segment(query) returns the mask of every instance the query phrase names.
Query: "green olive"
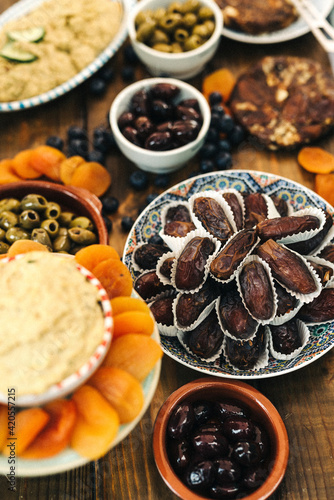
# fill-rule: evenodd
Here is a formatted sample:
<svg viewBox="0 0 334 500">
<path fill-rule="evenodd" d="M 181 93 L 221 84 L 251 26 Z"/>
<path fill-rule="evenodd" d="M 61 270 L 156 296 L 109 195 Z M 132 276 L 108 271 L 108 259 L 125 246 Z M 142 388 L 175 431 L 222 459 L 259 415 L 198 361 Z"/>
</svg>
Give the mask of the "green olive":
<svg viewBox="0 0 334 500">
<path fill-rule="evenodd" d="M 58 236 L 54 239 L 53 244 L 53 248 L 54 252 L 69 252 L 71 248 L 71 241 L 68 235 L 66 234 L 61 234 L 61 236 L 58 232 Z"/>
<path fill-rule="evenodd" d="M 140 42 L 144 43 L 150 39 L 153 34 L 157 24 L 155 20 L 151 19 L 146 21 L 139 25 L 139 26 L 136 33 L 136 39 Z"/>
<path fill-rule="evenodd" d="M 208 36 L 211 36 L 213 33 L 215 29 L 215 22 L 209 19 L 205 21 L 204 24 L 206 27 L 208 32 Z"/>
<path fill-rule="evenodd" d="M 180 2 L 175 2 L 177 1 L 170 3 L 168 7 L 167 8 L 167 13 L 174 13 L 181 14 L 183 11 L 183 4 Z"/>
<path fill-rule="evenodd" d="M 78 227 L 74 227 L 76 228 L 70 228 L 68 231 L 69 236 L 73 242 L 79 244 L 84 245 L 90 245 L 96 243 L 97 239 L 96 234 L 91 231 L 90 230 Z"/>
<path fill-rule="evenodd" d="M 179 28 L 175 30 L 174 37 L 175 41 L 178 42 L 183 43 L 189 36 L 189 34 L 187 30 L 182 28 Z"/>
<path fill-rule="evenodd" d="M 201 5 L 199 0 L 186 0 L 184 4 L 183 5 L 183 12 L 185 13 L 189 12 L 193 12 L 197 13 L 199 10 Z"/>
<path fill-rule="evenodd" d="M 165 16 L 159 21 L 159 25 L 165 32 L 170 33 L 174 32 L 175 29 L 182 25 L 182 18 L 181 14 L 177 13 L 170 13 Z"/>
<path fill-rule="evenodd" d="M 36 241 L 44 245 L 50 249 L 52 249 L 52 245 L 50 237 L 47 231 L 43 228 L 39 227 L 34 229 L 33 230 L 31 234 L 31 240 Z"/>
<path fill-rule="evenodd" d="M 196 25 L 197 19 L 196 15 L 192 12 L 187 12 L 183 17 L 183 24 L 186 28 L 190 28 Z"/>
<path fill-rule="evenodd" d="M 73 220 L 74 220 L 76 216 L 74 213 L 67 211 L 62 211 L 58 219 L 60 226 L 63 226 L 68 227 L 72 221 Z"/>
<path fill-rule="evenodd" d="M 172 52 L 173 53 L 182 53 L 183 51 L 181 44 L 177 42 L 175 42 L 171 44 Z"/>
<path fill-rule="evenodd" d="M 152 46 L 159 43 L 169 44 L 170 42 L 170 40 L 168 36 L 164 31 L 160 29 L 156 29 L 150 39 L 150 43 Z"/>
<path fill-rule="evenodd" d="M 10 247 L 11 246 L 7 243 L 3 241 L 0 241 L 0 254 L 6 254 L 8 251 Z"/>
<path fill-rule="evenodd" d="M 58 236 L 67 236 L 68 234 L 68 229 L 65 227 L 61 227 L 61 226 L 59 227 Z"/>
<path fill-rule="evenodd" d="M 11 244 L 18 240 L 26 239 L 30 239 L 30 235 L 29 232 L 22 228 L 18 227 L 12 227 L 7 230 L 6 235 L 6 239 L 9 244 Z"/>
<path fill-rule="evenodd" d="M 20 210 L 20 201 L 14 198 L 7 198 L 0 201 L 0 213 L 6 210 L 13 211 L 11 212 L 18 213 Z"/>
<path fill-rule="evenodd" d="M 197 15 L 199 20 L 203 21 L 207 19 L 213 19 L 214 15 L 212 10 L 211 8 L 206 6 L 202 6 L 199 10 Z"/>
<path fill-rule="evenodd" d="M 40 224 L 40 218 L 39 213 L 33 210 L 24 210 L 19 216 L 19 224 L 22 228 L 27 229 L 32 229 L 39 226 Z"/>
<path fill-rule="evenodd" d="M 153 47 L 152 48 L 161 52 L 170 53 L 172 52 L 172 46 L 168 44 L 160 43 L 153 45 Z"/>
<path fill-rule="evenodd" d="M 202 45 L 202 39 L 197 35 L 192 35 L 185 41 L 184 46 L 184 50 L 187 51 L 193 50 L 197 48 Z"/>
<path fill-rule="evenodd" d="M 92 222 L 88 217 L 83 216 L 79 216 L 72 220 L 69 227 L 71 228 L 78 227 L 80 227 L 92 231 L 94 230 L 94 226 Z"/>
<path fill-rule="evenodd" d="M 166 9 L 162 7 L 160 7 L 155 10 L 152 15 L 154 20 L 158 21 L 164 16 L 166 15 Z"/>
<path fill-rule="evenodd" d="M 44 218 L 49 219 L 58 219 L 61 213 L 61 208 L 59 204 L 55 202 L 48 202 L 44 213 Z"/>
<path fill-rule="evenodd" d="M 196 35 L 202 38 L 202 42 L 204 43 L 205 39 L 207 39 L 209 36 L 208 30 L 206 26 L 203 24 L 198 24 L 193 28 L 192 33 L 192 35 Z"/>
<path fill-rule="evenodd" d="M 6 232 L 3 228 L 0 228 L 0 241 L 4 241 L 5 240 L 5 236 Z"/>
<path fill-rule="evenodd" d="M 20 206 L 20 210 L 24 210 L 29 209 L 34 210 L 38 212 L 44 211 L 48 203 L 45 197 L 41 195 L 37 194 L 27 194 L 21 201 Z"/>
<path fill-rule="evenodd" d="M 46 230 L 51 239 L 55 238 L 59 233 L 59 224 L 57 220 L 55 219 L 46 219 L 41 222 L 40 227 Z"/>
<path fill-rule="evenodd" d="M 136 16 L 135 20 L 135 24 L 137 27 L 145 22 L 150 19 L 153 19 L 154 13 L 153 15 L 153 11 L 149 10 L 144 10 L 146 11 L 140 11 Z"/>
<path fill-rule="evenodd" d="M 18 216 L 14 213 L 10 211 L 6 210 L 7 211 L 3 211 L 0 215 L 0 228 L 7 230 L 12 227 L 16 226 L 18 223 Z"/>
</svg>

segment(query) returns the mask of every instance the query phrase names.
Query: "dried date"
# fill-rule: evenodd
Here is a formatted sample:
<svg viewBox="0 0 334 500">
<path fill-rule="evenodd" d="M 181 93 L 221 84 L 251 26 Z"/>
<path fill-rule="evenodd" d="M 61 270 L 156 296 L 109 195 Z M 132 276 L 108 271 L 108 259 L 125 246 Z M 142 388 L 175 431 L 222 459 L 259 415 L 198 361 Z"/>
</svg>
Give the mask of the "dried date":
<svg viewBox="0 0 334 500">
<path fill-rule="evenodd" d="M 212 311 L 195 329 L 188 332 L 187 333 L 186 341 L 187 345 L 192 352 L 202 358 L 208 359 L 218 352 L 222 344 L 224 334 L 221 329 L 218 322 L 215 310 Z"/>
<path fill-rule="evenodd" d="M 166 216 L 165 218 L 167 223 L 175 221 L 187 222 L 191 222 L 191 215 L 189 210 L 188 207 L 182 204 L 181 204 L 167 208 Z"/>
<path fill-rule="evenodd" d="M 302 345 L 296 320 L 293 319 L 283 324 L 278 326 L 271 326 L 270 328 L 274 350 L 280 353 L 287 355 L 292 353 Z"/>
<path fill-rule="evenodd" d="M 222 325 L 223 329 L 227 331 L 237 339 L 241 340 L 249 338 L 256 330 L 258 323 L 249 313 L 243 304 L 240 296 L 236 288 L 235 288 L 228 293 L 221 295 L 219 307 L 219 318 Z"/>
<path fill-rule="evenodd" d="M 257 233 L 261 240 L 267 240 L 269 239 L 278 240 L 291 235 L 296 235 L 303 232 L 320 228 L 320 221 L 318 217 L 310 215 L 297 216 L 293 216 L 280 217 L 264 220 L 256 225 Z"/>
<path fill-rule="evenodd" d="M 309 239 L 293 243 L 287 245 L 290 249 L 299 253 L 303 255 L 309 255 L 316 251 L 316 250 L 323 241 L 326 236 L 333 225 L 333 219 L 332 215 L 325 211 L 325 222 L 323 228 L 319 232 Z"/>
<path fill-rule="evenodd" d="M 286 201 L 282 198 L 278 196 L 274 195 L 269 196 L 272 200 L 276 209 L 282 218 L 288 215 L 288 205 Z"/>
<path fill-rule="evenodd" d="M 211 272 L 213 276 L 221 280 L 225 280 L 229 279 L 256 243 L 257 237 L 255 229 L 244 229 L 235 234 L 212 261 L 210 267 Z"/>
<path fill-rule="evenodd" d="M 134 255 L 134 259 L 135 263 L 139 265 L 142 269 L 147 270 L 151 270 L 155 268 L 158 261 L 169 249 L 163 245 L 159 245 L 150 243 L 146 243 L 136 248 Z"/>
<path fill-rule="evenodd" d="M 258 247 L 257 252 L 260 257 L 269 264 L 273 275 L 281 284 L 289 290 L 301 294 L 310 294 L 316 292 L 318 289 L 315 278 L 305 263 L 302 257 L 279 244 L 273 240 L 268 240 Z"/>
<path fill-rule="evenodd" d="M 175 284 L 178 289 L 183 290 L 188 290 L 195 289 L 202 284 L 204 277 L 206 264 L 209 257 L 215 251 L 215 245 L 213 241 L 206 237 L 194 237 L 186 244 L 177 261 L 175 276 Z"/>
<path fill-rule="evenodd" d="M 216 285 L 211 282 L 206 282 L 197 293 L 181 293 L 177 300 L 175 311 L 177 321 L 181 328 L 189 326 L 194 323 L 202 312 L 217 296 L 217 292 Z"/>
<path fill-rule="evenodd" d="M 159 267 L 159 272 L 165 277 L 169 279 L 171 278 L 172 267 L 175 259 L 175 257 L 169 257 L 165 259 Z"/>
<path fill-rule="evenodd" d="M 237 230 L 241 230 L 243 227 L 243 211 L 238 199 L 235 193 L 229 192 L 225 193 L 223 193 L 223 197 L 230 207 L 232 211 Z"/>
<path fill-rule="evenodd" d="M 199 197 L 194 199 L 193 208 L 193 212 L 200 221 L 206 230 L 215 237 L 224 243 L 234 232 L 232 227 L 221 205 L 215 200 L 209 197 Z"/>
<path fill-rule="evenodd" d="M 253 317 L 259 321 L 268 320 L 275 314 L 275 307 L 273 291 L 273 287 L 267 272 L 265 268 L 261 262 L 253 261 L 244 265 L 240 272 L 239 279 L 241 293 L 247 308 Z"/>
<path fill-rule="evenodd" d="M 265 348 L 265 334 L 264 329 L 261 325 L 255 336 L 252 340 L 242 342 L 234 340 L 230 338 L 226 337 L 226 354 L 229 361 L 236 367 L 241 370 L 254 368 Z"/>
<path fill-rule="evenodd" d="M 290 294 L 289 292 L 276 281 L 275 284 L 275 288 L 277 299 L 277 307 L 276 316 L 282 316 L 292 311 L 296 307 L 298 303 L 298 299 Z"/>
<path fill-rule="evenodd" d="M 172 290 L 172 287 L 168 285 L 164 285 L 160 280 L 155 270 L 154 270 L 143 273 L 135 280 L 134 287 L 135 291 L 145 300 L 148 300 L 154 297 L 163 292 L 167 291 Z"/>
<path fill-rule="evenodd" d="M 267 219 L 268 211 L 267 203 L 265 199 L 261 193 L 252 193 L 245 195 L 244 199 L 245 207 L 245 215 L 244 228 L 251 228 L 253 227 L 263 220 Z"/>
<path fill-rule="evenodd" d="M 324 263 L 315 262 L 311 259 L 307 259 L 307 260 L 312 267 L 313 267 L 320 279 L 322 284 L 322 286 L 324 286 L 332 279 L 333 275 L 333 268 L 329 266 L 328 266 Z"/>
<path fill-rule="evenodd" d="M 174 237 L 182 237 L 186 236 L 189 232 L 197 228 L 196 227 L 192 222 L 175 221 L 165 223 L 164 230 L 165 235 L 168 235 Z"/>
<path fill-rule="evenodd" d="M 334 320 L 334 288 L 324 288 L 321 292 L 319 296 L 317 297 L 311 302 L 302 306 L 297 315 L 298 318 L 308 323 L 320 323 Z"/>
<path fill-rule="evenodd" d="M 162 324 L 166 326 L 171 326 L 174 324 L 173 305 L 174 297 L 164 297 L 154 301 L 150 306 L 151 311 L 157 323 Z"/>
</svg>

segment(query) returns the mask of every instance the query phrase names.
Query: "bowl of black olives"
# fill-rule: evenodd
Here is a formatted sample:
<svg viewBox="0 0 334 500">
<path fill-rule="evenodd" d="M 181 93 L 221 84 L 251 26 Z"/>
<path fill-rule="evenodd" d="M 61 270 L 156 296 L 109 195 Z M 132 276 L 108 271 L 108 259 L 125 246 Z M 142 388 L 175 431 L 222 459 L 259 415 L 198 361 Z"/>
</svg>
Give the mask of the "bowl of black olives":
<svg viewBox="0 0 334 500">
<path fill-rule="evenodd" d="M 109 239 L 108 232 L 102 214 L 102 203 L 96 196 L 84 189 L 70 186 L 66 186 L 46 181 L 31 180 L 12 183 L 0 186 L 0 253 L 5 254 L 12 243 L 18 239 L 30 239 L 46 245 L 50 251 L 74 254 L 81 247 L 96 243 L 108 244 Z"/>
<path fill-rule="evenodd" d="M 210 125 L 211 115 L 209 104 L 201 92 L 191 85 L 180 80 L 160 77 L 144 79 L 125 87 L 116 97 L 111 106 L 109 118 L 114 137 L 120 149 L 125 156 L 143 170 L 155 173 L 168 173 L 179 169 L 199 151 L 203 144 Z"/>
<path fill-rule="evenodd" d="M 265 396 L 250 385 L 240 381 L 208 377 L 193 381 L 176 390 L 165 402 L 160 409 L 156 418 L 153 437 L 153 448 L 156 465 L 163 480 L 176 495 L 185 500 L 216 499 L 233 499 L 264 500 L 270 497 L 282 481 L 286 470 L 289 453 L 289 444 L 286 428 L 277 410 Z"/>
<path fill-rule="evenodd" d="M 199 74 L 214 55 L 219 45 L 223 24 L 223 16 L 220 8 L 214 0 L 183 0 L 177 1 L 167 0 L 141 0 L 134 7 L 129 14 L 127 23 L 129 36 L 132 46 L 139 59 L 143 62 L 152 76 L 166 76 L 186 80 Z"/>
</svg>

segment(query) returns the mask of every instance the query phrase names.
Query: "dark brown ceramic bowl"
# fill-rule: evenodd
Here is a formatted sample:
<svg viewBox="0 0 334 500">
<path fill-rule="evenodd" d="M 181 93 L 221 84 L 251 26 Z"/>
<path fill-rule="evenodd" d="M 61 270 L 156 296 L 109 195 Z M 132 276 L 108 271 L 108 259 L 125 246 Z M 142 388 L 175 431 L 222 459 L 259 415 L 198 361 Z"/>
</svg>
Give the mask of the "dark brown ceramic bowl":
<svg viewBox="0 0 334 500">
<path fill-rule="evenodd" d="M 32 180 L 26 181 L 11 183 L 0 186 L 0 200 L 11 197 L 21 199 L 26 195 L 31 193 L 43 195 L 49 201 L 57 202 L 63 210 L 70 211 L 78 215 L 86 216 L 93 222 L 96 228 L 98 237 L 98 243 L 103 244 L 108 244 L 109 240 L 108 236 L 108 232 L 101 213 L 102 205 L 101 201 L 94 195 L 85 189 L 53 183 L 45 181 L 37 181 Z"/>
<path fill-rule="evenodd" d="M 242 499 L 247 500 L 264 500 L 269 498 L 277 488 L 283 479 L 287 465 L 289 453 L 289 443 L 286 429 L 278 412 L 269 400 L 257 390 L 245 383 L 226 379 L 217 379 L 212 377 L 198 379 L 183 386 L 174 392 L 165 402 L 160 409 L 155 422 L 153 438 L 153 451 L 156 464 L 162 478 L 170 489 L 183 500 L 202 500 L 206 498 L 192 491 L 180 480 L 174 471 L 169 461 L 166 448 L 166 434 L 168 421 L 173 411 L 181 402 L 185 401 L 231 399 L 237 400 L 249 408 L 254 419 L 265 428 L 269 436 L 270 444 L 270 461 L 273 465 L 271 470 L 265 482 L 256 490 Z"/>
</svg>

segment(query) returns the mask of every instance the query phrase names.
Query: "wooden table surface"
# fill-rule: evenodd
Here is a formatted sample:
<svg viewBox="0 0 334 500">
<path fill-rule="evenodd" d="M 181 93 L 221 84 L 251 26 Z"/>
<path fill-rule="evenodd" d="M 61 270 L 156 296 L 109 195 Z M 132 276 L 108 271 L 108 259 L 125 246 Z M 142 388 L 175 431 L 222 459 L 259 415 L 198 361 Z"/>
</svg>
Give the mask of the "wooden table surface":
<svg viewBox="0 0 334 500">
<path fill-rule="evenodd" d="M 152 450 L 152 431 L 155 417 L 164 400 L 178 387 L 202 375 L 182 365 L 165 355 L 163 359 L 160 381 L 151 405 L 140 423 L 127 438 L 98 461 L 68 472 L 47 477 L 17 478 L 17 492 L 8 491 L 8 482 L 5 476 L 0 477 L 0 498 L 24 500 L 89 500 L 170 500 L 177 497 L 164 485 L 155 465 Z M 290 443 L 290 455 L 286 474 L 282 483 L 271 499 L 278 500 L 328 500 L 334 497 L 334 351 L 332 350 L 315 362 L 301 369 L 283 376 L 249 382 L 268 397 L 278 410 L 286 426 Z M 58 135 L 65 139 L 69 125 L 78 125 L 86 128 L 90 138 L 95 127 L 107 124 L 107 114 L 112 101 L 120 90 L 127 85 L 121 78 L 121 68 L 125 61 L 122 48 L 108 64 L 115 70 L 115 78 L 109 86 L 105 95 L 99 98 L 93 97 L 88 93 L 88 84 L 83 84 L 57 100 L 32 109 L 9 113 L 0 113 L 0 159 L 14 156 L 18 151 L 44 143 L 49 135 Z M 248 65 L 266 55 L 286 54 L 313 58 L 329 68 L 328 57 L 310 33 L 295 40 L 271 45 L 247 45 L 222 37 L 218 52 L 206 71 L 227 67 L 237 76 Z M 120 200 L 118 212 L 112 216 L 113 228 L 110 234 L 110 243 L 122 254 L 127 235 L 121 228 L 121 218 L 126 215 L 136 218 L 149 193 L 161 193 L 153 184 L 154 176 L 150 177 L 150 186 L 144 192 L 136 192 L 129 186 L 129 174 L 137 168 L 123 157 L 120 152 L 116 151 L 107 157 L 106 165 L 112 176 L 112 184 L 109 193 Z M 312 189 L 314 178 L 297 164 L 296 152 L 273 153 L 263 150 L 247 139 L 233 153 L 233 168 L 258 170 L 283 176 Z M 171 176 L 169 187 L 186 178 L 195 171 L 199 172 L 199 163 L 197 158 Z M 334 153 L 334 135 L 320 141 L 319 145 Z M 135 68 L 135 79 L 141 79 L 151 75 L 138 63 Z M 200 89 L 204 73 L 189 81 Z M 0 12 L 12 4 L 14 0 L 0 0 Z"/>
</svg>

